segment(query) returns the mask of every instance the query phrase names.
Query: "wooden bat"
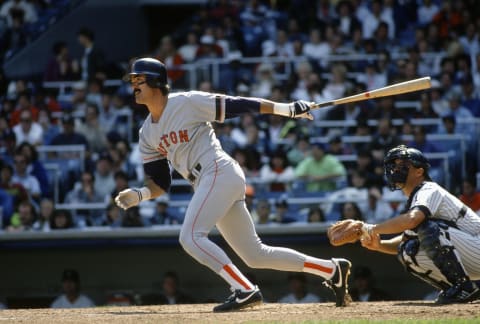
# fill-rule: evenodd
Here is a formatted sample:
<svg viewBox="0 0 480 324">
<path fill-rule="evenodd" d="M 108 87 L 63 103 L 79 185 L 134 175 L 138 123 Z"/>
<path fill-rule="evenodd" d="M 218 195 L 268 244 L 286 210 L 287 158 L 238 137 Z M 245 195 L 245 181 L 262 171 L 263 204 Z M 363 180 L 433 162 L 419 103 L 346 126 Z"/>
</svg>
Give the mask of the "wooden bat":
<svg viewBox="0 0 480 324">
<path fill-rule="evenodd" d="M 337 105 L 354 102 L 372 99 L 382 97 L 402 94 L 426 89 L 431 88 L 431 81 L 429 76 L 398 83 L 380 88 L 358 94 L 322 103 L 317 103 L 312 106 L 311 109 L 316 109 L 329 106 Z"/>
</svg>

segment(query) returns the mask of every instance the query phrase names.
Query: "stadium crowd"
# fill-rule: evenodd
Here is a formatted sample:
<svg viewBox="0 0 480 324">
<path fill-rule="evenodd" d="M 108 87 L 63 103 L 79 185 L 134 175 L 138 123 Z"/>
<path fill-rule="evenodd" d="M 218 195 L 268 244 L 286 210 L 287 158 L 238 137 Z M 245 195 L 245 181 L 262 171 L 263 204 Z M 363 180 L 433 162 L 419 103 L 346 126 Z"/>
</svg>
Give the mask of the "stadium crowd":
<svg viewBox="0 0 480 324">
<path fill-rule="evenodd" d="M 218 0 L 201 7 L 194 16 L 173 34 L 163 36 L 150 54 L 167 64 L 169 81 L 175 89 L 187 89 L 193 72 L 198 82 L 198 90 L 262 97 L 282 102 L 301 100 L 321 102 L 424 76 L 432 76 L 432 90 L 313 111 L 316 121 L 290 120 L 282 117 L 246 115 L 214 126 L 224 149 L 241 164 L 250 182 L 246 199 L 257 224 L 330 221 L 342 218 L 356 218 L 374 222 L 395 215 L 403 200 L 385 189 L 382 166 L 383 152 L 401 143 L 418 148 L 425 153 L 453 152 L 449 158 L 449 168 L 445 170 L 441 161 L 431 160 L 433 178 L 462 196 L 463 201 L 478 211 L 480 198 L 476 190 L 476 175 L 478 171 L 478 123 L 470 123 L 480 116 L 480 13 L 474 0 L 427 0 L 395 1 L 391 0 L 313 1 L 226 1 Z M 102 49 L 107 44 L 96 44 L 93 30 L 82 28 L 75 35 L 85 50 L 81 57 L 71 57 L 65 40 L 57 40 L 42 80 L 9 80 L 0 70 L 0 191 L 3 229 L 7 231 L 50 230 L 93 226 L 128 227 L 177 224 L 182 222 L 182 209 L 169 205 L 176 195 L 188 197 L 189 189 L 182 185 L 174 186 L 169 196 L 126 211 L 120 210 L 113 202 L 116 193 L 139 182 L 143 172 L 136 143 L 138 129 L 147 111 L 134 103 L 128 85 L 106 86 L 104 82 L 112 77 L 111 66 Z M 9 0 L 0 7 L 0 16 L 10 21 L 19 15 L 26 19 L 29 11 L 20 7 L 44 1 Z M 466 147 L 428 139 L 429 134 L 465 135 Z M 42 86 L 47 81 L 74 82 L 65 91 Z M 288 203 L 290 197 L 311 197 L 310 203 L 299 208 Z M 53 180 L 52 164 L 59 169 L 58 182 Z M 212 78 L 213 66 L 218 66 L 219 78 Z M 321 121 L 341 122 L 327 128 Z M 82 145 L 87 149 L 67 149 L 73 145 Z M 97 203 L 101 208 L 86 208 L 91 203 Z M 369 140 L 348 141 L 353 136 Z M 418 120 L 431 120 L 435 122 L 422 124 Z M 66 208 L 75 204 L 84 204 L 77 208 Z M 250 64 L 248 58 L 261 58 Z M 402 102 L 411 103 L 403 108 L 399 107 Z"/>
</svg>

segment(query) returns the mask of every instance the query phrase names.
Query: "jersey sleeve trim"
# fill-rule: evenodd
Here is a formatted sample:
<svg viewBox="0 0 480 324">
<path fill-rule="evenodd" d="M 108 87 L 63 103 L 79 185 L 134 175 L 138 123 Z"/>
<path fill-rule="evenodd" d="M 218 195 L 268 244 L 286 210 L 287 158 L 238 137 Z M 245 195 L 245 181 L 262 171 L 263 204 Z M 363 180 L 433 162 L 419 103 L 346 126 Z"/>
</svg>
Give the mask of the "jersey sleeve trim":
<svg viewBox="0 0 480 324">
<path fill-rule="evenodd" d="M 215 116 L 215 120 L 219 122 L 224 122 L 225 118 L 225 97 L 223 96 L 217 95 L 215 98 L 215 108 L 216 112 Z"/>
<path fill-rule="evenodd" d="M 431 215 L 431 213 L 428 207 L 423 205 L 417 205 L 413 207 L 412 206 L 411 210 L 419 210 L 424 213 L 426 218 L 429 218 Z"/>
</svg>

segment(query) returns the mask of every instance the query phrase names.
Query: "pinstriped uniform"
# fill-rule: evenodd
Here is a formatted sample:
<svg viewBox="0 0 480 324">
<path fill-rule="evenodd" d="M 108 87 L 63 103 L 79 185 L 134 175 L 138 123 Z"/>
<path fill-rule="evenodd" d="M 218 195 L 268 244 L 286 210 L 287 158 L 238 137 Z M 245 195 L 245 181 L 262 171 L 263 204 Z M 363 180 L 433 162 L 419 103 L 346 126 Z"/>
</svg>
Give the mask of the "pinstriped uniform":
<svg viewBox="0 0 480 324">
<path fill-rule="evenodd" d="M 436 219 L 446 221 L 450 226 L 446 229 L 440 228 L 440 243 L 444 246 L 453 246 L 455 251 L 460 258 L 462 264 L 467 273 L 472 280 L 476 280 L 480 279 L 480 217 L 472 210 L 464 205 L 459 199 L 437 184 L 433 182 L 425 182 L 421 188 L 414 194 L 410 208 L 420 206 L 428 208 L 430 215 L 427 216 L 434 221 Z M 444 277 L 422 249 L 421 248 L 415 258 L 418 266 L 412 265 L 414 268 L 426 270 L 432 270 L 430 276 L 443 281 L 447 281 Z M 406 234 L 411 235 L 413 231 L 406 231 Z"/>
</svg>

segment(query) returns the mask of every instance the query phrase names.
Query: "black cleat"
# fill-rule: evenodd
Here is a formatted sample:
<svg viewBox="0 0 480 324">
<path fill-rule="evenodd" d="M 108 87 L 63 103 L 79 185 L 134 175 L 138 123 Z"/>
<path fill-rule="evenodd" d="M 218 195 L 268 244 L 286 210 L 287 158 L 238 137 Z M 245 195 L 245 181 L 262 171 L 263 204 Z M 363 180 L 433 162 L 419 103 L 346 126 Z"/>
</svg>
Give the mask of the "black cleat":
<svg viewBox="0 0 480 324">
<path fill-rule="evenodd" d="M 471 302 L 480 298 L 480 288 L 474 282 L 470 281 L 466 281 L 466 282 L 453 286 L 441 292 L 435 301 L 435 303 L 441 305 L 457 303 L 466 303 Z"/>
<path fill-rule="evenodd" d="M 261 304 L 263 301 L 263 297 L 258 287 L 256 285 L 254 290 L 244 292 L 240 290 L 235 290 L 232 295 L 228 297 L 224 303 L 214 307 L 213 312 L 225 312 L 239 310 L 248 307 L 252 307 Z"/>
<path fill-rule="evenodd" d="M 350 274 L 351 262 L 345 259 L 338 258 L 332 258 L 332 260 L 336 266 L 336 270 L 333 276 L 330 280 L 323 282 L 326 286 L 333 290 L 336 298 L 336 307 L 344 307 L 348 305 L 352 300 L 349 294 L 348 289 L 348 279 Z"/>
</svg>

